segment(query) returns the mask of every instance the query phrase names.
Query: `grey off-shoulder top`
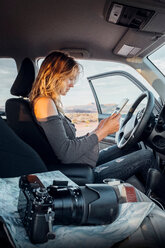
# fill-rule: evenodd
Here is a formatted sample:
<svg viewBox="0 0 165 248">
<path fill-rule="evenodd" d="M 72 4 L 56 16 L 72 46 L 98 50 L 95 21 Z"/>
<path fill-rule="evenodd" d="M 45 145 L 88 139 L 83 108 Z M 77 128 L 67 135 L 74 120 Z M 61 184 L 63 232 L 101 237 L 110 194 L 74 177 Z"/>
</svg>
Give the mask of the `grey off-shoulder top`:
<svg viewBox="0 0 165 248">
<path fill-rule="evenodd" d="M 59 113 L 58 115 L 51 116 L 47 118 L 38 119 L 38 120 L 35 118 L 38 123 L 42 128 L 43 129 L 48 140 L 52 148 L 59 160 L 63 163 L 81 163 L 88 164 L 92 167 L 95 167 L 98 159 L 99 150 L 98 143 L 98 138 L 96 134 L 86 135 L 80 137 L 76 137 L 76 131 L 75 127 L 70 120 L 65 116 Z"/>
</svg>

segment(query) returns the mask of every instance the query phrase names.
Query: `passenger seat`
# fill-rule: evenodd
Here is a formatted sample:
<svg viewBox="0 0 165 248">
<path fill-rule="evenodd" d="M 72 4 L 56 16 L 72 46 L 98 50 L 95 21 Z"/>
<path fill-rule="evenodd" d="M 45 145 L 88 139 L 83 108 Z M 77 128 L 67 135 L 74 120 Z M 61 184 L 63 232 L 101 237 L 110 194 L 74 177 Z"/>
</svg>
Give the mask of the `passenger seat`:
<svg viewBox="0 0 165 248">
<path fill-rule="evenodd" d="M 79 185 L 83 185 L 86 183 L 94 183 L 94 173 L 92 169 L 89 165 L 85 164 L 62 164 L 58 159 L 50 145 L 44 132 L 40 126 L 35 122 L 32 112 L 30 104 L 27 98 L 31 90 L 35 77 L 35 70 L 33 62 L 29 58 L 25 58 L 23 61 L 17 76 L 11 88 L 11 94 L 18 97 L 6 100 L 6 115 L 8 124 L 14 131 L 23 141 L 31 146 L 39 155 L 45 164 L 49 171 L 55 170 L 59 170 Z"/>
<path fill-rule="evenodd" d="M 47 171 L 47 169 L 43 162 L 37 153 L 28 145 L 21 140 L 6 123 L 0 116 L 0 177 L 3 178 L 15 177 L 27 174 L 45 172 Z"/>
</svg>

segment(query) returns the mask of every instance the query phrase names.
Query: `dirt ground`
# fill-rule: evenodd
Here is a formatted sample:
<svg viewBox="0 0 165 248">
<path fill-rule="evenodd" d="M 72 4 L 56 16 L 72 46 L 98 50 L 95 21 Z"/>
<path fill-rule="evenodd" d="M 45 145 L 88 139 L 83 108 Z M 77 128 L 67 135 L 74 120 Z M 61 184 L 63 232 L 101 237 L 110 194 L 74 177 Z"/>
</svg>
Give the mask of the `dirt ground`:
<svg viewBox="0 0 165 248">
<path fill-rule="evenodd" d="M 87 133 L 92 131 L 97 127 L 98 123 L 98 114 L 96 113 L 66 113 L 66 114 L 72 121 L 74 123 L 77 130 L 76 135 L 79 136 L 85 135 Z"/>
<path fill-rule="evenodd" d="M 76 130 L 77 128 L 76 136 L 81 136 L 87 134 L 87 133 L 92 131 L 97 127 L 98 123 L 99 122 L 90 122 L 92 123 L 87 123 L 89 124 L 83 123 L 75 124 Z"/>
</svg>

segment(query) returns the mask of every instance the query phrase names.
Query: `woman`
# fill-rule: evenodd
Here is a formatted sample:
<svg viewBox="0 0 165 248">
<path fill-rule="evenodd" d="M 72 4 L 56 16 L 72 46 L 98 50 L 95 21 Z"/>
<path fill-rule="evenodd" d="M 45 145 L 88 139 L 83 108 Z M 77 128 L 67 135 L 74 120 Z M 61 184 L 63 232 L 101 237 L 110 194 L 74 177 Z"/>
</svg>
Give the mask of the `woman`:
<svg viewBox="0 0 165 248">
<path fill-rule="evenodd" d="M 74 87 L 75 82 L 80 72 L 80 66 L 73 58 L 68 55 L 58 51 L 54 51 L 46 57 L 42 64 L 37 77 L 33 85 L 29 98 L 32 104 L 34 115 L 38 124 L 42 127 L 54 152 L 60 161 L 65 164 L 77 163 L 88 164 L 94 169 L 96 182 L 102 182 L 104 178 L 118 178 L 124 180 L 135 174 L 139 174 L 142 181 L 146 180 L 146 174 L 149 167 L 154 167 L 155 161 L 151 152 L 146 150 L 145 151 L 141 150 L 131 153 L 125 150 L 121 150 L 114 146 L 99 152 L 98 143 L 107 136 L 118 131 L 119 127 L 120 114 L 115 114 L 101 121 L 95 130 L 81 137 L 76 137 L 75 133 L 76 129 L 69 119 L 64 114 L 60 97 L 61 95 L 65 96 L 70 89 L 70 88 Z"/>
</svg>

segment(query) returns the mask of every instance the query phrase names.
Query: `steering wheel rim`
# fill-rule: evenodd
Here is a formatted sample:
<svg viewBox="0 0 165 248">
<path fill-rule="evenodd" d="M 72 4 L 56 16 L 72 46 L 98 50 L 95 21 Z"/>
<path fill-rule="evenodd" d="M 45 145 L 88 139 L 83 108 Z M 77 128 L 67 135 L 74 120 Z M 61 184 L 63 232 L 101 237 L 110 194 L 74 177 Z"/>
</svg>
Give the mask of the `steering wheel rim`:
<svg viewBox="0 0 165 248">
<path fill-rule="evenodd" d="M 153 94 L 149 91 L 144 91 L 135 101 L 129 110 L 124 119 L 122 123 L 118 132 L 117 140 L 117 144 L 118 148 L 122 148 L 127 147 L 134 144 L 138 142 L 148 122 L 154 107 L 155 100 Z M 147 98 L 147 103 L 145 108 L 140 112 L 139 112 L 135 115 L 133 115 L 133 114 L 138 106 L 144 98 Z M 140 113 L 140 116 L 137 115 Z"/>
</svg>

